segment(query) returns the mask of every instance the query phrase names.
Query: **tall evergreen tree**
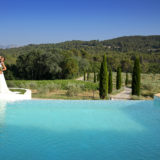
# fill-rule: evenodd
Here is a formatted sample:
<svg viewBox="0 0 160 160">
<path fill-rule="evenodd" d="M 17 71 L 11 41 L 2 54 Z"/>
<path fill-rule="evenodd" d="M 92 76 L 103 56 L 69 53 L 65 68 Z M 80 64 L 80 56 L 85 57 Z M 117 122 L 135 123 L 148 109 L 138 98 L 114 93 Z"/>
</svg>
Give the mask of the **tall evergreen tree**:
<svg viewBox="0 0 160 160">
<path fill-rule="evenodd" d="M 112 70 L 110 68 L 109 73 L 109 78 L 108 82 L 109 80 L 108 84 L 109 82 L 108 89 L 108 93 L 112 93 L 113 88 L 112 77 Z"/>
<path fill-rule="evenodd" d="M 84 81 L 86 81 L 86 73 L 84 71 Z"/>
<path fill-rule="evenodd" d="M 126 73 L 125 85 L 127 86 L 128 84 L 128 73 Z"/>
<path fill-rule="evenodd" d="M 96 72 L 94 72 L 94 83 L 96 83 L 97 79 Z"/>
<path fill-rule="evenodd" d="M 99 85 L 99 94 L 101 99 L 105 99 L 107 97 L 108 93 L 108 77 L 107 64 L 106 55 L 104 55 L 103 60 L 101 64 L 100 73 L 100 78 L 99 82 L 100 80 Z"/>
<path fill-rule="evenodd" d="M 97 81 L 101 80 L 100 79 L 100 72 L 98 72 L 97 75 Z"/>
<path fill-rule="evenodd" d="M 132 76 L 132 95 L 136 95 L 139 96 L 140 94 L 140 78 L 141 80 L 140 71 L 140 62 L 139 58 L 136 58 L 134 64 L 134 66 Z"/>
<path fill-rule="evenodd" d="M 117 90 L 121 89 L 122 82 L 121 77 L 121 68 L 119 66 L 117 69 L 116 83 L 116 88 Z"/>
<path fill-rule="evenodd" d="M 87 80 L 91 79 L 90 78 L 90 72 L 87 72 Z"/>
</svg>

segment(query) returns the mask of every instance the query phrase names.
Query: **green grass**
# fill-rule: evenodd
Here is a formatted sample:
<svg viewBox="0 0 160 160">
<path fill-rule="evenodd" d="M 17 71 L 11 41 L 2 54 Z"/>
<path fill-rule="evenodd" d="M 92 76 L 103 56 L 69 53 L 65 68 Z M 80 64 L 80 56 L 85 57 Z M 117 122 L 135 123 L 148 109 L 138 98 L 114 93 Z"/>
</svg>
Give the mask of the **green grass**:
<svg viewBox="0 0 160 160">
<path fill-rule="evenodd" d="M 44 98 L 65 99 L 93 99 L 92 97 L 93 91 L 98 91 L 98 81 L 97 83 L 93 83 L 93 74 L 90 74 L 90 80 L 88 81 L 68 80 L 43 80 L 38 81 L 30 80 L 11 80 L 7 81 L 8 86 L 11 88 L 27 88 L 32 90 L 34 94 L 32 94 L 34 98 Z M 132 99 L 152 99 L 155 93 L 160 93 L 160 74 L 141 74 L 141 97 L 133 96 L 132 95 Z M 113 92 L 112 94 L 114 95 L 122 91 L 123 91 L 124 84 L 125 80 L 125 73 L 122 73 L 122 89 L 120 90 L 116 90 L 116 73 L 113 72 Z M 75 89 L 73 95 L 69 94 L 73 96 L 69 96 L 66 94 L 56 94 L 56 92 L 63 90 L 64 91 L 68 91 L 73 85 L 73 88 L 77 88 L 77 92 L 75 94 Z M 79 95 L 84 93 L 86 92 L 90 93 L 90 95 L 85 97 Z M 128 87 L 131 87 L 131 74 L 129 74 L 129 83 Z M 96 93 L 96 95 L 94 99 L 99 99 L 98 97 L 98 93 Z M 22 93 L 23 94 L 21 90 L 17 90 L 17 91 Z M 51 94 L 51 93 L 55 93 L 55 94 Z"/>
<path fill-rule="evenodd" d="M 160 93 L 160 74 L 141 74 L 141 95 L 139 96 L 132 96 L 131 99 L 136 100 L 146 100 L 153 99 L 155 94 L 158 93 Z M 129 74 L 129 85 L 127 86 L 131 87 L 131 74 Z"/>
<path fill-rule="evenodd" d="M 56 88 L 54 89 L 59 89 L 66 90 L 68 87 L 68 85 L 72 84 L 80 86 L 84 90 L 94 90 L 92 89 L 97 90 L 98 88 L 98 83 L 87 82 L 74 80 L 44 80 L 40 81 L 28 80 L 8 80 L 7 83 L 9 87 L 21 88 L 36 89 L 44 88 L 49 87 L 47 88 L 54 87 Z"/>
<path fill-rule="evenodd" d="M 142 74 L 141 81 L 142 81 L 141 90 L 141 96 L 148 98 L 153 98 L 154 94 L 159 93 L 160 93 L 160 74 Z"/>
<path fill-rule="evenodd" d="M 19 94 L 23 94 L 27 91 L 23 89 L 10 89 L 10 91 L 15 92 L 19 92 Z"/>
</svg>

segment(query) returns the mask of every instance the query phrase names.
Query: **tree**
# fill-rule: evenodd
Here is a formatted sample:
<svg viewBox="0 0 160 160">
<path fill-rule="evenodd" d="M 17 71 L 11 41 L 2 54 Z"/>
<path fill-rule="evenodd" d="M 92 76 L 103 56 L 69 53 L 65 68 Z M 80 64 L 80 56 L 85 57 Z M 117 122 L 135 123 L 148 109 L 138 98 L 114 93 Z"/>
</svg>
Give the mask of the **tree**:
<svg viewBox="0 0 160 160">
<path fill-rule="evenodd" d="M 109 80 L 108 84 L 109 82 L 108 87 L 108 93 L 112 93 L 113 88 L 112 77 L 112 70 L 110 68 L 109 73 L 109 78 L 108 82 Z"/>
<path fill-rule="evenodd" d="M 63 65 L 63 69 L 62 67 L 63 71 L 63 77 L 66 79 L 70 79 L 76 76 L 77 75 L 79 70 L 78 63 L 74 58 L 68 58 L 64 61 Z"/>
<path fill-rule="evenodd" d="M 86 73 L 84 71 L 84 81 L 86 81 Z"/>
<path fill-rule="evenodd" d="M 34 50 L 26 54 L 20 55 L 17 59 L 16 63 L 16 67 L 11 67 L 14 69 L 12 70 L 17 70 L 16 76 L 20 78 L 20 79 L 33 80 L 40 80 L 49 79 L 62 78 L 58 76 L 62 75 L 61 74 L 62 68 L 61 69 L 60 65 L 64 59 L 62 55 L 58 54 L 53 54 L 49 53 L 47 54 L 42 52 L 38 50 Z"/>
<path fill-rule="evenodd" d="M 78 62 L 79 70 L 82 74 L 83 73 L 89 70 L 90 66 L 90 64 L 88 60 L 86 59 L 78 58 Z"/>
<path fill-rule="evenodd" d="M 5 73 L 5 76 L 6 80 L 15 80 L 15 78 L 13 74 L 14 73 L 9 70 L 8 69 Z"/>
<path fill-rule="evenodd" d="M 134 64 L 134 66 L 132 76 L 132 95 L 135 95 L 140 96 L 140 76 L 141 78 L 140 73 L 140 63 L 139 58 L 136 58 Z"/>
<path fill-rule="evenodd" d="M 89 81 L 90 77 L 90 72 L 88 70 L 87 75 L 87 81 Z"/>
<path fill-rule="evenodd" d="M 119 66 L 117 69 L 116 83 L 116 88 L 117 90 L 121 89 L 121 83 L 122 85 L 121 76 L 121 68 Z"/>
<path fill-rule="evenodd" d="M 94 72 L 94 83 L 96 83 L 97 79 L 96 72 Z"/>
<path fill-rule="evenodd" d="M 101 99 L 105 99 L 108 94 L 108 77 L 107 66 L 106 55 L 104 55 L 103 60 L 101 64 L 100 72 L 100 76 L 99 89 L 99 94 Z"/>
<path fill-rule="evenodd" d="M 128 73 L 126 73 L 126 77 L 125 84 L 127 87 L 128 83 Z"/>
</svg>

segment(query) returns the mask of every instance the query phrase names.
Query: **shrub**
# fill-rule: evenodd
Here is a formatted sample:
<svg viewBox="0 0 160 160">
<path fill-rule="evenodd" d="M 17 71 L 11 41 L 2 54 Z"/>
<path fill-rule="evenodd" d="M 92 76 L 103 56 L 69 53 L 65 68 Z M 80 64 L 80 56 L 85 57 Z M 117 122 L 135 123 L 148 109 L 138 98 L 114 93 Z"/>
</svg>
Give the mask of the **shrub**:
<svg viewBox="0 0 160 160">
<path fill-rule="evenodd" d="M 45 86 L 42 86 L 38 87 L 37 91 L 38 91 L 39 94 L 45 94 L 49 93 L 49 88 L 46 84 Z"/>
<path fill-rule="evenodd" d="M 37 87 L 37 83 L 33 82 L 30 82 L 28 85 L 29 88 L 32 89 L 36 89 Z"/>
<path fill-rule="evenodd" d="M 77 85 L 73 84 L 68 84 L 68 86 L 66 94 L 68 96 L 76 96 L 79 95 L 77 94 L 81 92 L 81 88 Z"/>
<path fill-rule="evenodd" d="M 7 81 L 7 84 L 9 88 L 17 88 L 16 83 L 15 85 L 14 81 Z"/>
<path fill-rule="evenodd" d="M 49 88 L 49 90 L 50 92 L 61 89 L 61 86 L 62 85 L 53 83 L 48 86 Z"/>
<path fill-rule="evenodd" d="M 142 89 L 148 90 L 152 90 L 153 86 L 152 84 L 144 84 L 140 87 L 142 87 Z"/>
</svg>

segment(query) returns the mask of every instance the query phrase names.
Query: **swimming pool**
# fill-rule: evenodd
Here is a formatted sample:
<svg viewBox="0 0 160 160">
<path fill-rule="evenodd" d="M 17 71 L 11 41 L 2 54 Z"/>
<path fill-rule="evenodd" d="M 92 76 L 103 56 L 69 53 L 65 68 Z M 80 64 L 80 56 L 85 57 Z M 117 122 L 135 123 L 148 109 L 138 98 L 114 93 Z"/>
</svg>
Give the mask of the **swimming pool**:
<svg viewBox="0 0 160 160">
<path fill-rule="evenodd" d="M 85 101 L 45 100 L 32 100 L 30 101 L 24 101 L 4 104 L 4 103 L 0 102 L 0 159 L 5 160 L 82 160 L 160 160 L 160 103 L 156 103 L 153 101 Z"/>
</svg>

